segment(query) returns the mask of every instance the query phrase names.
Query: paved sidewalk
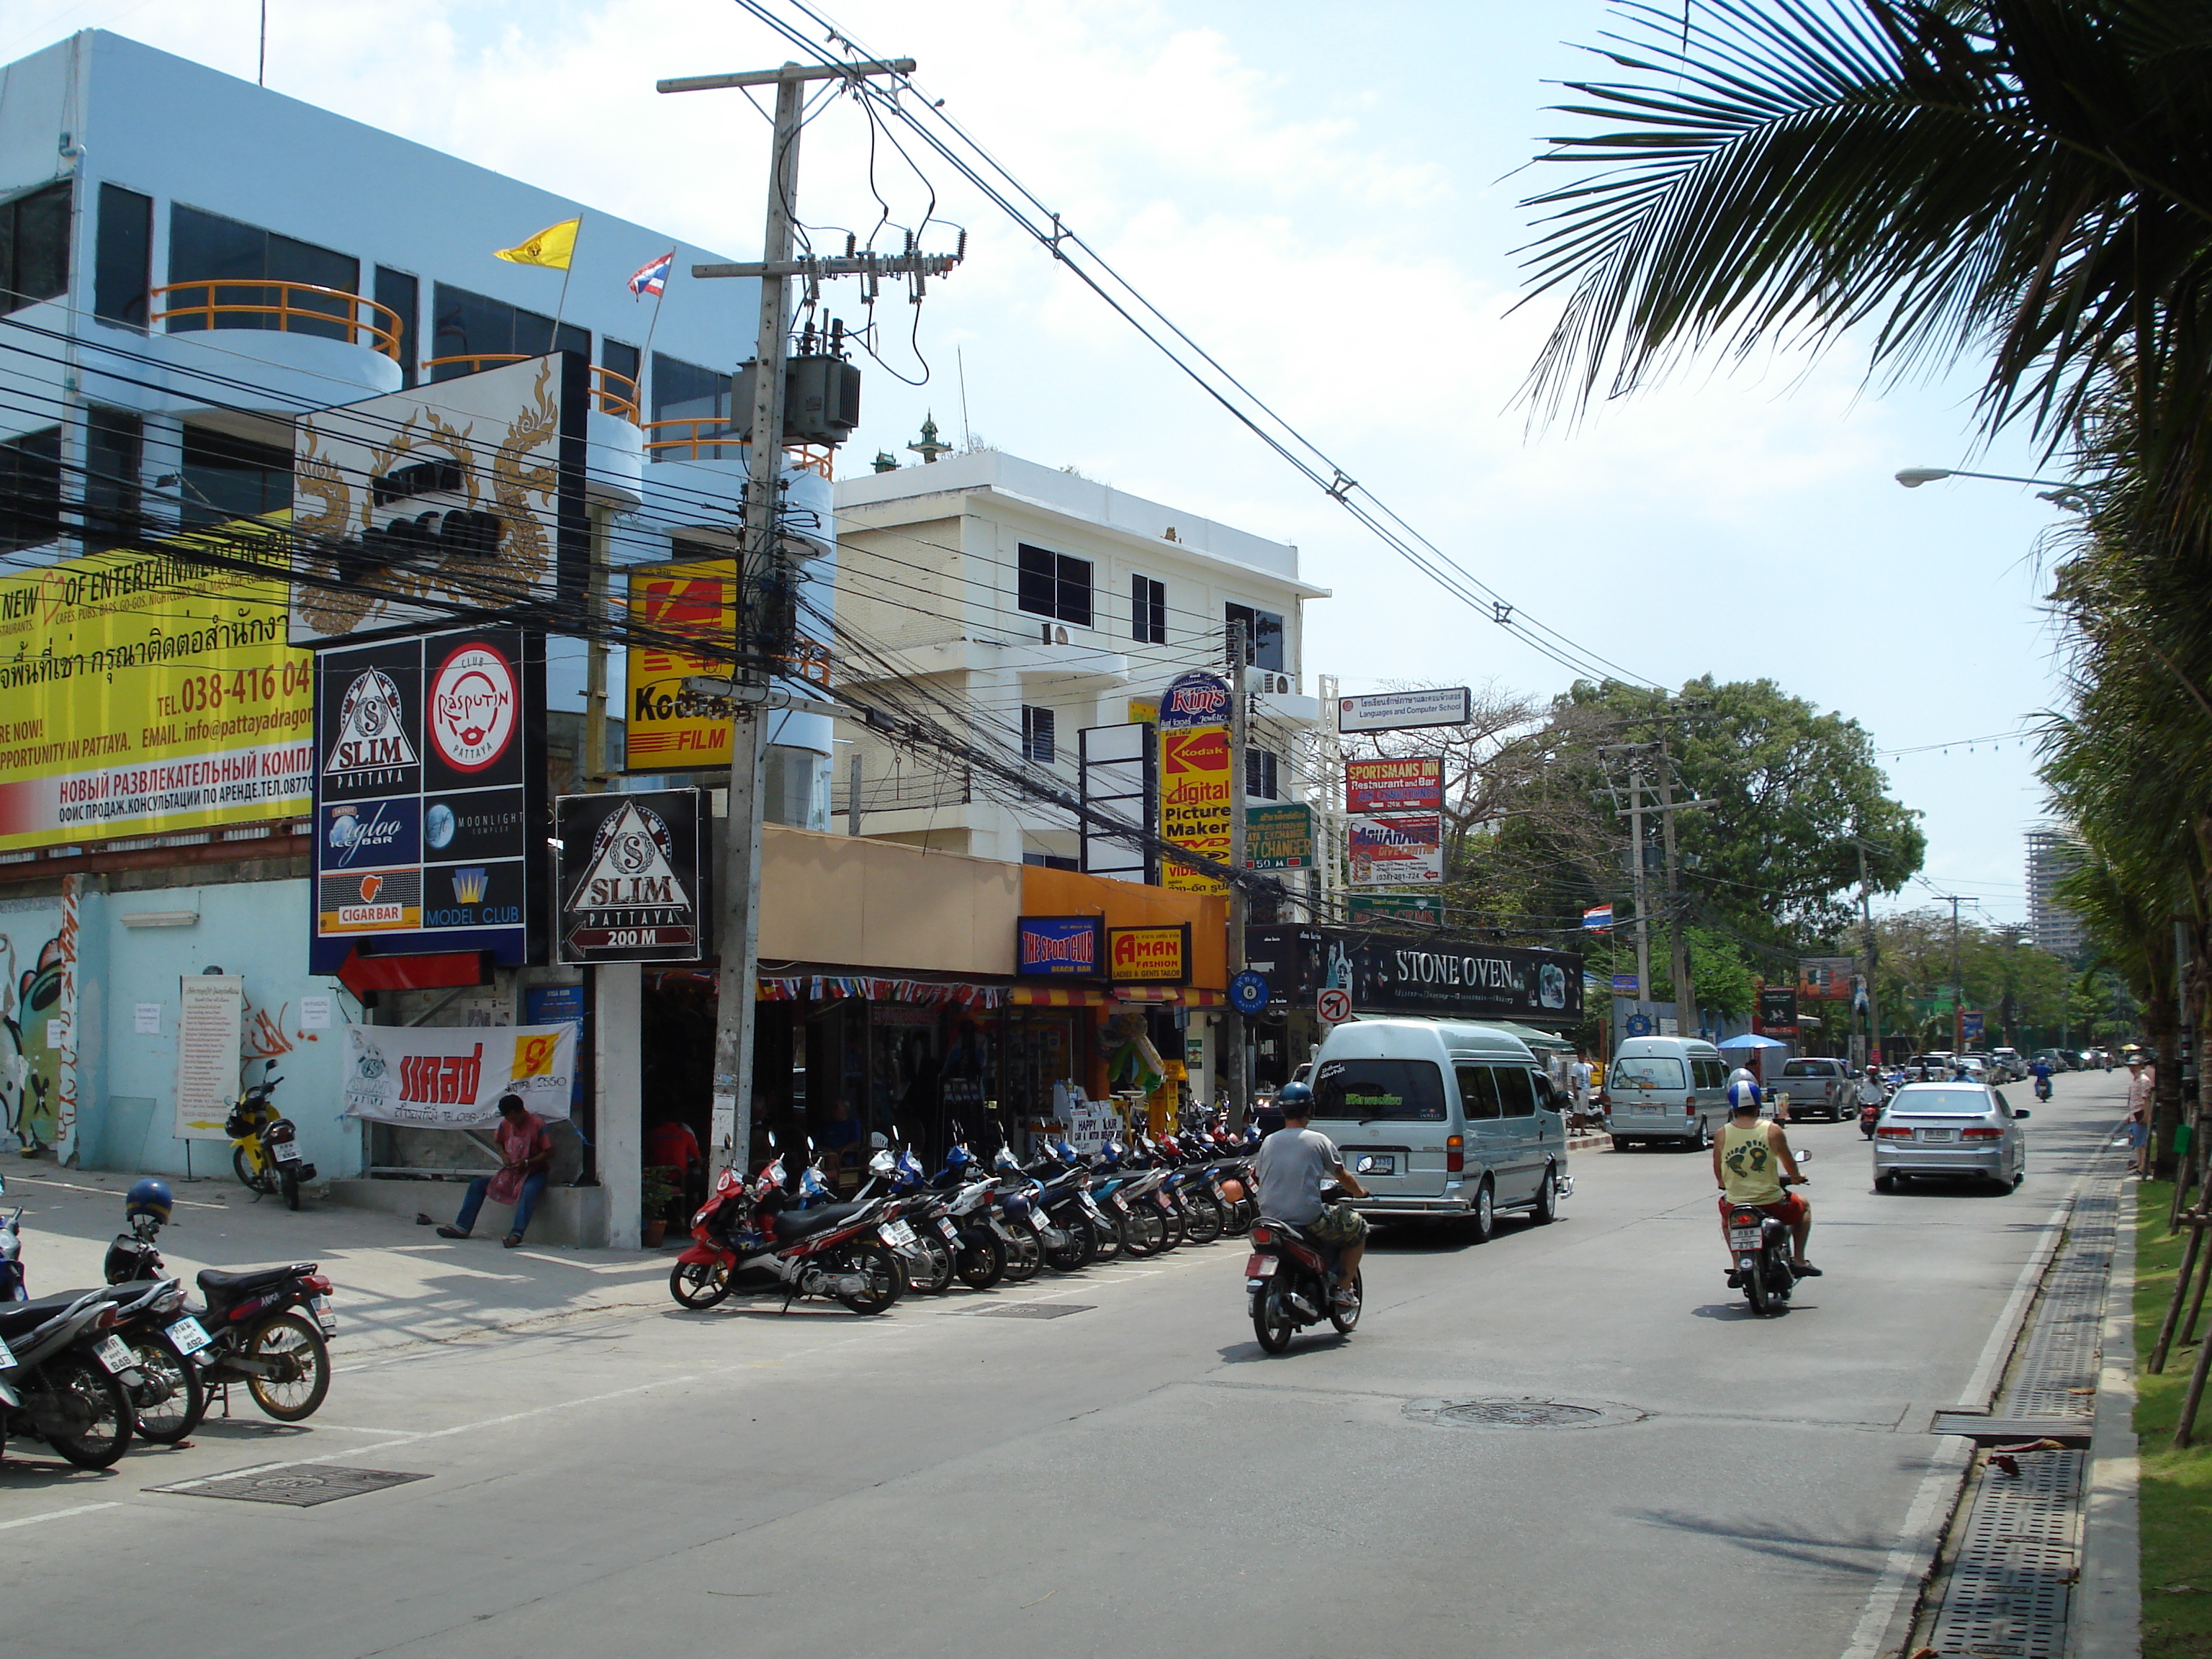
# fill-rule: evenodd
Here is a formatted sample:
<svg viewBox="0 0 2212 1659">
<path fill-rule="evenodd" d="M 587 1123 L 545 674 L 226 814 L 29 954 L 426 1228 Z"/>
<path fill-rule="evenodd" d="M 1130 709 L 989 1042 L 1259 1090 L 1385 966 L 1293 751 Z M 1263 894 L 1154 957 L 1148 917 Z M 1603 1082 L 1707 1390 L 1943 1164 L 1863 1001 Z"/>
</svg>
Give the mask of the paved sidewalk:
<svg viewBox="0 0 2212 1659">
<path fill-rule="evenodd" d="M 174 1219 L 160 1241 L 168 1271 L 191 1285 L 198 1270 L 315 1261 L 333 1281 L 338 1355 L 460 1341 L 611 1309 L 653 1305 L 666 1300 L 665 1279 L 674 1252 L 588 1250 L 529 1243 L 508 1251 L 491 1235 L 451 1242 L 405 1218 L 307 1199 L 297 1213 L 271 1198 L 255 1198 L 232 1180 L 171 1181 L 177 1200 Z M 123 1227 L 123 1196 L 134 1176 L 59 1169 L 46 1162 L 0 1161 L 9 1211 L 22 1204 L 23 1261 L 33 1296 L 99 1284 L 106 1245 Z M 435 1219 L 449 1223 L 458 1188 L 424 1183 L 425 1202 L 441 1205 Z"/>
</svg>

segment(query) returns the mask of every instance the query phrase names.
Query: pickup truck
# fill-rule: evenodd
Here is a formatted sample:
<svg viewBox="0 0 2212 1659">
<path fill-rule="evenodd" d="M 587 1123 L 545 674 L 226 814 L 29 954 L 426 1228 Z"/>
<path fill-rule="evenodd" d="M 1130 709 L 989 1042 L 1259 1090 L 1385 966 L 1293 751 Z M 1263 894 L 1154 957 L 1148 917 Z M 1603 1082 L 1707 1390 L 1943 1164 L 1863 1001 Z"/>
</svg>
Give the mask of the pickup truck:
<svg viewBox="0 0 2212 1659">
<path fill-rule="evenodd" d="M 1802 1058 L 1786 1060 L 1769 1092 L 1789 1097 L 1790 1117 L 1799 1120 L 1812 1113 L 1824 1114 L 1832 1121 L 1839 1121 L 1856 1110 L 1851 1097 L 1851 1079 L 1847 1061 L 1832 1058 Z"/>
</svg>

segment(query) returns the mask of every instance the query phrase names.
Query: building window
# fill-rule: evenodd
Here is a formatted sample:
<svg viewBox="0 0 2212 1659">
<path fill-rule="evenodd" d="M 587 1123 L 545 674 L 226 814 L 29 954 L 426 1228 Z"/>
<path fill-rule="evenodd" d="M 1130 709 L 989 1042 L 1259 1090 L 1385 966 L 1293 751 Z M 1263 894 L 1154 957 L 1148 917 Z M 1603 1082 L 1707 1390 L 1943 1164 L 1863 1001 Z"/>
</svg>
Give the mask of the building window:
<svg viewBox="0 0 2212 1659">
<path fill-rule="evenodd" d="M 670 557 L 675 561 L 684 561 L 732 558 L 734 551 L 730 548 L 676 537 L 672 538 Z"/>
<path fill-rule="evenodd" d="M 183 439 L 183 518 L 185 524 L 202 526 L 256 516 L 292 506 L 292 452 L 288 448 L 259 443 L 204 427 L 186 425 Z"/>
<path fill-rule="evenodd" d="M 352 295 L 359 291 L 360 262 L 348 256 L 234 220 L 181 205 L 173 205 L 169 255 L 169 283 L 191 284 L 185 291 L 167 296 L 171 307 L 276 307 L 284 296 L 268 283 L 304 283 Z M 328 323 L 248 310 L 171 315 L 167 325 L 170 332 L 198 331 L 209 328 L 283 330 L 351 340 L 356 307 L 350 300 L 299 294 L 295 289 L 288 300 L 294 312 L 327 313 Z"/>
<path fill-rule="evenodd" d="M 418 359 L 418 337 L 419 283 L 416 276 L 379 265 L 374 270 L 374 301 L 396 313 L 400 319 L 398 348 L 404 388 L 416 385 L 420 366 Z"/>
<path fill-rule="evenodd" d="M 686 419 L 726 425 L 729 418 L 732 376 L 657 352 L 652 359 L 652 400 L 653 422 Z"/>
<path fill-rule="evenodd" d="M 33 191 L 0 205 L 0 314 L 64 294 L 68 286 L 71 185 L 64 180 Z"/>
<path fill-rule="evenodd" d="M 9 551 L 55 540 L 60 532 L 61 513 L 60 428 L 57 427 L 37 431 L 0 443 L 0 551 Z"/>
<path fill-rule="evenodd" d="M 150 197 L 111 184 L 100 185 L 95 247 L 94 308 L 96 318 L 144 331 L 149 319 L 153 201 Z"/>
<path fill-rule="evenodd" d="M 1139 641 L 1159 644 L 1167 643 L 1165 583 L 1139 575 L 1132 577 L 1132 639 Z"/>
<path fill-rule="evenodd" d="M 1054 709 L 1024 704 L 1022 708 L 1022 746 L 1024 758 L 1042 765 L 1054 763 L 1055 757 L 1055 717 Z"/>
<path fill-rule="evenodd" d="M 143 427 L 139 415 L 118 410 L 94 406 L 88 411 L 83 538 L 88 546 L 100 547 L 134 539 L 139 532 L 139 497 Z"/>
<path fill-rule="evenodd" d="M 1079 866 L 1079 860 L 1074 858 L 1037 853 L 1025 852 L 1023 855 L 1023 865 L 1078 872 Z"/>
<path fill-rule="evenodd" d="M 556 349 L 575 351 L 589 361 L 591 348 L 590 331 L 572 324 L 562 323 L 556 336 L 555 319 L 441 283 L 434 287 L 434 324 L 432 359 L 532 358 Z M 431 373 L 434 383 L 499 366 L 489 362 L 441 362 Z"/>
<path fill-rule="evenodd" d="M 1246 665 L 1277 672 L 1285 672 L 1284 650 L 1284 621 L 1282 616 L 1231 603 L 1224 607 L 1225 624 L 1230 627 L 1240 623 L 1244 624 L 1247 644 Z"/>
<path fill-rule="evenodd" d="M 601 345 L 601 366 L 611 376 L 618 375 L 630 382 L 627 387 L 614 380 L 603 383 L 604 390 L 618 398 L 636 401 L 641 400 L 641 357 L 638 348 L 603 337 Z M 600 404 L 601 412 L 617 412 Z"/>
<path fill-rule="evenodd" d="M 1279 800 L 1279 758 L 1274 753 L 1257 749 L 1248 749 L 1246 754 L 1246 794 L 1249 799 Z"/>
<path fill-rule="evenodd" d="M 1018 546 L 1018 604 L 1020 610 L 1068 623 L 1089 629 L 1093 624 L 1092 562 L 1024 544 Z"/>
</svg>

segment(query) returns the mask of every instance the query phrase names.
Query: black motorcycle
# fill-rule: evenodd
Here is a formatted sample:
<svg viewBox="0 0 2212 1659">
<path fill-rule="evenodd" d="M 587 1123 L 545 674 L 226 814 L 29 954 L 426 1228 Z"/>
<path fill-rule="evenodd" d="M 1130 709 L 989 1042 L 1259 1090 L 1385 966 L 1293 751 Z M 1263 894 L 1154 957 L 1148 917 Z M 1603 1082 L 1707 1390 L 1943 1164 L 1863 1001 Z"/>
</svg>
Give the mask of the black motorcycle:
<svg viewBox="0 0 2212 1659">
<path fill-rule="evenodd" d="M 0 1437 L 27 1437 L 41 1441 L 71 1464 L 91 1470 L 109 1468 L 129 1449 L 135 1414 L 127 1390 L 142 1382 L 128 1348 L 115 1333 L 121 1314 L 107 1291 L 96 1290 L 0 1304 Z"/>
<path fill-rule="evenodd" d="M 1729 1245 L 1735 1264 L 1734 1276 L 1754 1316 L 1764 1317 L 1784 1311 L 1798 1278 L 1791 1265 L 1791 1230 L 1787 1223 L 1759 1209 L 1746 1206 L 1731 1206 L 1728 1218 Z M 1804 1181 L 1784 1176 L 1781 1182 L 1784 1189 Z"/>
<path fill-rule="evenodd" d="M 1337 1259 L 1335 1251 L 1289 1224 L 1264 1217 L 1252 1225 L 1249 1238 L 1253 1249 L 1245 1269 L 1249 1308 L 1258 1340 L 1267 1353 L 1279 1354 L 1287 1351 L 1297 1331 L 1327 1320 L 1340 1334 L 1349 1336 L 1358 1323 L 1364 1297 L 1364 1273 L 1354 1273 L 1350 1304 L 1340 1307 L 1333 1301 L 1328 1278 Z"/>
<path fill-rule="evenodd" d="M 311 1261 L 231 1273 L 202 1270 L 195 1280 L 206 1305 L 196 1310 L 183 1308 L 161 1334 L 197 1370 L 201 1390 L 198 1406 L 173 1437 L 187 1435 L 204 1412 L 209 1391 L 221 1388 L 227 1414 L 229 1384 L 243 1382 L 260 1409 L 277 1421 L 298 1422 L 313 1414 L 328 1395 L 331 1370 L 327 1339 L 337 1328 L 328 1303 L 332 1284 Z M 111 1285 L 161 1277 L 163 1262 L 155 1248 L 160 1224 L 144 1216 L 133 1218 L 131 1231 L 117 1237 L 107 1253 L 104 1269 Z"/>
</svg>

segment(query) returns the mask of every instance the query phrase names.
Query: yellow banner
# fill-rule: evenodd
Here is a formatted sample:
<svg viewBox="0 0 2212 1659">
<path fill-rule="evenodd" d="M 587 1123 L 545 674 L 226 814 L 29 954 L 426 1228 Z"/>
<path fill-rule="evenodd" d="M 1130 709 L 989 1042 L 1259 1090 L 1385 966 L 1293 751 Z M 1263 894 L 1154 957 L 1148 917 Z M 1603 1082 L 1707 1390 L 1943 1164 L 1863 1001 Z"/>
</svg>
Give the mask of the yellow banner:
<svg viewBox="0 0 2212 1659">
<path fill-rule="evenodd" d="M 1231 848 L 1231 746 L 1226 725 L 1161 729 L 1158 779 L 1161 834 L 1165 840 L 1225 865 L 1230 861 Z M 1227 892 L 1225 881 L 1164 856 L 1161 860 L 1162 885 L 1171 890 L 1219 896 Z"/>
<path fill-rule="evenodd" d="M 13 849 L 186 830 L 309 813 L 313 769 L 313 654 L 287 647 L 285 580 L 211 569 L 162 554 L 131 550 L 82 556 L 0 580 L 0 848 Z"/>
<path fill-rule="evenodd" d="M 683 689 L 687 677 L 726 678 L 732 672 L 726 654 L 720 661 L 656 646 L 630 645 L 626 652 L 628 694 L 624 731 L 625 770 L 652 774 L 707 769 L 726 769 L 731 762 L 732 726 L 729 717 L 702 712 Z M 639 568 L 629 573 L 629 606 L 632 624 L 658 633 L 728 643 L 735 640 L 736 561 L 720 558 Z"/>
</svg>

